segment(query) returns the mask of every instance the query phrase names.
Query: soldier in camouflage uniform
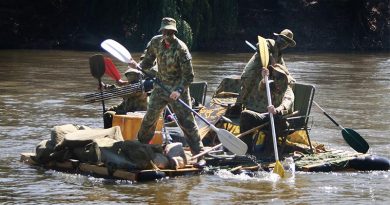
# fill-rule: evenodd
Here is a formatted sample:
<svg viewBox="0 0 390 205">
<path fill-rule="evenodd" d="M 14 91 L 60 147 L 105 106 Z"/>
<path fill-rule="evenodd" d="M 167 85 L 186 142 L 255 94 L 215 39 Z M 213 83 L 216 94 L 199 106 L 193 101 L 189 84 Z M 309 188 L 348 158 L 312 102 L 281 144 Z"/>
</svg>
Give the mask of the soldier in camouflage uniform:
<svg viewBox="0 0 390 205">
<path fill-rule="evenodd" d="M 158 86 L 155 87 L 151 94 L 146 115 L 145 115 L 138 133 L 138 140 L 143 143 L 148 143 L 153 137 L 157 121 L 166 105 L 169 104 L 176 114 L 179 123 L 184 133 L 193 154 L 198 154 L 203 146 L 200 137 L 197 125 L 192 112 L 176 101 L 179 97 L 190 106 L 189 84 L 193 81 L 194 75 L 191 60 L 192 58 L 188 49 L 184 42 L 183 42 L 174 35 L 177 32 L 175 19 L 166 17 L 162 19 L 160 31 L 162 35 L 154 36 L 148 44 L 144 54 L 144 58 L 140 63 L 140 67 L 147 71 L 152 68 L 156 59 L 158 70 L 157 77 L 165 87 L 173 92 L 167 93 L 165 90 Z M 134 61 L 128 64 L 132 67 L 136 67 L 136 62 Z"/>
<path fill-rule="evenodd" d="M 241 106 L 241 104 L 245 107 L 250 103 L 254 103 L 249 101 L 249 97 L 254 93 L 256 89 L 252 86 L 254 80 L 259 81 L 259 79 L 255 79 L 256 77 L 259 78 L 261 77 L 261 68 L 260 63 L 261 65 L 260 57 L 258 52 L 256 52 L 249 61 L 246 65 L 243 72 L 241 76 L 241 89 L 239 97 L 237 101 L 238 106 Z M 285 29 L 279 34 L 274 33 L 275 36 L 277 36 L 276 40 L 270 39 L 266 39 L 269 51 L 270 58 L 269 65 L 282 64 L 280 65 L 286 66 L 282 55 L 281 51 L 289 47 L 293 47 L 297 44 L 293 39 L 293 33 L 289 29 Z M 288 76 L 289 80 L 289 84 L 290 83 L 296 82 L 287 71 Z"/>
<path fill-rule="evenodd" d="M 120 104 L 110 107 L 104 115 L 104 128 L 108 128 L 112 126 L 112 121 L 113 115 L 118 114 L 126 114 L 127 112 L 144 111 L 147 109 L 147 93 L 145 92 L 138 92 L 130 94 L 123 96 L 123 100 Z M 132 84 L 140 82 L 142 82 L 143 76 L 142 72 L 136 69 L 130 68 L 125 72 L 125 75 L 127 79 L 127 81 L 121 81 L 117 83 L 123 85 L 129 84 Z M 107 84 L 103 86 L 106 87 L 117 87 L 114 85 L 107 85 Z"/>
<path fill-rule="evenodd" d="M 292 110 L 292 106 L 294 99 L 294 94 L 290 85 L 295 81 L 289 73 L 282 56 L 281 51 L 289 47 L 293 47 L 297 44 L 293 39 L 293 34 L 289 29 L 285 29 L 279 34 L 274 33 L 276 40 L 270 39 L 266 39 L 269 52 L 269 60 L 268 68 L 261 68 L 261 61 L 259 52 L 256 52 L 249 61 L 245 67 L 241 77 L 241 88 L 236 107 L 243 108 L 247 108 L 241 113 L 240 120 L 240 132 L 242 132 L 269 121 L 269 115 L 264 113 L 271 112 L 276 115 L 275 121 L 281 125 L 286 126 L 286 122 L 279 120 L 278 116 L 286 113 Z M 264 75 L 270 74 L 270 79 L 275 81 L 271 85 L 272 104 L 278 105 L 278 107 L 270 106 L 268 109 L 268 104 L 265 86 L 262 80 Z M 252 135 L 248 135 L 242 138 L 244 142 L 248 145 L 248 152 L 252 154 L 253 142 Z"/>
<path fill-rule="evenodd" d="M 294 94 L 290 86 L 291 78 L 289 75 L 286 67 L 280 64 L 275 64 L 274 66 L 270 66 L 268 68 L 263 68 L 261 74 L 259 72 L 248 86 L 255 87 L 246 100 L 246 110 L 242 111 L 240 118 L 240 131 L 241 133 L 259 125 L 269 122 L 269 112 L 275 114 L 275 123 L 281 125 L 275 128 L 286 127 L 286 122 L 281 120 L 280 116 L 292 111 L 292 108 L 294 100 Z M 274 81 L 270 85 L 272 106 L 268 106 L 265 82 L 259 78 L 266 75 L 269 75 L 269 79 Z M 248 146 L 248 153 L 252 154 L 253 143 L 253 139 L 251 135 L 248 135 L 241 138 Z M 262 129 L 265 130 L 269 129 L 269 126 Z M 273 106 L 277 104 L 277 107 Z"/>
<path fill-rule="evenodd" d="M 109 109 L 110 111 L 114 111 L 118 113 L 122 113 L 123 114 L 129 112 L 141 111 L 145 111 L 147 108 L 147 94 L 144 92 L 138 92 L 130 94 L 129 94 L 123 97 L 123 101 L 118 105 L 114 106 Z M 127 79 L 128 80 L 126 84 L 132 84 L 137 83 L 142 81 L 143 75 L 139 70 L 131 68 L 129 68 L 125 73 L 125 75 Z"/>
</svg>

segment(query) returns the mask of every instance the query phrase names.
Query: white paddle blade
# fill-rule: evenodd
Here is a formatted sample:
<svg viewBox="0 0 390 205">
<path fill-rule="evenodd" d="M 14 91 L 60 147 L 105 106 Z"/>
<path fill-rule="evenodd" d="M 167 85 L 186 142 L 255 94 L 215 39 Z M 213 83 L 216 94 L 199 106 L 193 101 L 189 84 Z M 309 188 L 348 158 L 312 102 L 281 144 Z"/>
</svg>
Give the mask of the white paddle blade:
<svg viewBox="0 0 390 205">
<path fill-rule="evenodd" d="M 129 63 L 132 58 L 131 55 L 127 49 L 119 43 L 114 40 L 110 39 L 107 39 L 101 43 L 101 47 L 112 55 L 119 60 L 125 63 Z"/>
<path fill-rule="evenodd" d="M 219 141 L 221 142 L 223 146 L 227 148 L 228 150 L 237 155 L 245 155 L 247 151 L 248 148 L 246 144 L 241 140 L 236 137 L 231 133 L 228 131 L 224 129 L 218 129 L 216 132 L 218 136 Z"/>
</svg>

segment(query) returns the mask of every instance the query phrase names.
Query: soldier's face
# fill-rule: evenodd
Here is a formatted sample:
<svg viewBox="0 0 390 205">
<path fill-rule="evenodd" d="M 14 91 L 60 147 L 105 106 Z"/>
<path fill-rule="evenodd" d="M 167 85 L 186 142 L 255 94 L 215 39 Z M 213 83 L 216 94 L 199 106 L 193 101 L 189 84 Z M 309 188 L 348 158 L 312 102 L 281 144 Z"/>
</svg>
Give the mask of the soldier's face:
<svg viewBox="0 0 390 205">
<path fill-rule="evenodd" d="M 276 40 L 276 42 L 280 50 L 283 50 L 287 48 L 289 44 L 288 43 L 285 39 L 279 36 L 278 36 Z"/>
<path fill-rule="evenodd" d="M 172 40 L 174 35 L 175 31 L 171 30 L 166 30 L 165 28 L 163 31 L 162 29 L 163 38 L 164 40 L 168 40 L 168 41 Z"/>
<path fill-rule="evenodd" d="M 274 70 L 273 70 L 272 74 L 274 79 L 278 80 L 283 78 L 284 77 L 283 74 L 280 73 Z"/>
<path fill-rule="evenodd" d="M 126 76 L 128 80 L 129 83 L 135 83 L 140 81 L 141 80 L 141 76 L 137 73 L 130 73 L 132 74 L 127 74 Z"/>
</svg>

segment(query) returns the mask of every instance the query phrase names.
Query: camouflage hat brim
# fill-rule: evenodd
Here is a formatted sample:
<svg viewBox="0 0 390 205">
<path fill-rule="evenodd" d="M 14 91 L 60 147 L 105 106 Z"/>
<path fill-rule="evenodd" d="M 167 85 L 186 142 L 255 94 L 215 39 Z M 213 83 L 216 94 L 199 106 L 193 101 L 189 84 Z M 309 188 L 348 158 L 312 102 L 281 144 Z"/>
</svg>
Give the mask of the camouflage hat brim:
<svg viewBox="0 0 390 205">
<path fill-rule="evenodd" d="M 289 83 L 294 82 L 295 82 L 295 79 L 290 75 L 288 70 L 285 66 L 278 64 L 277 64 L 273 66 L 273 70 L 284 75 L 284 77 L 285 75 Z"/>
<path fill-rule="evenodd" d="M 172 30 L 176 32 L 177 32 L 177 30 L 175 26 L 171 25 L 166 25 L 162 26 L 159 30 L 160 33 L 162 30 Z"/>
<path fill-rule="evenodd" d="M 288 37 L 285 35 L 281 34 L 273 33 L 275 36 L 279 36 L 286 40 L 289 44 L 290 47 L 295 47 L 296 46 L 296 42 L 292 39 Z"/>
<path fill-rule="evenodd" d="M 133 68 L 129 68 L 129 69 L 125 71 L 125 75 L 129 74 L 130 73 L 135 73 L 143 75 L 143 73 L 142 72 L 138 70 Z"/>
<path fill-rule="evenodd" d="M 161 22 L 161 25 L 159 31 L 160 33 L 163 30 L 172 30 L 176 32 L 177 32 L 176 24 L 176 20 L 175 20 L 172 18 L 168 17 L 164 17 Z"/>
</svg>

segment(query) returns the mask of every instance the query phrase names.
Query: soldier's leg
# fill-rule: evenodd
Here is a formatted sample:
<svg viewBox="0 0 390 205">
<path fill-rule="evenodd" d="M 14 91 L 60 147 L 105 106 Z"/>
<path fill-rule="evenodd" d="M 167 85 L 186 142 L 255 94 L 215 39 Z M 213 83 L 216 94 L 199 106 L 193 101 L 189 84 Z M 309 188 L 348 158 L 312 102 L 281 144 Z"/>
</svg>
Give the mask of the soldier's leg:
<svg viewBox="0 0 390 205">
<path fill-rule="evenodd" d="M 192 154 L 196 154 L 200 153 L 200 152 L 203 147 L 203 145 L 200 138 L 199 131 L 198 127 L 195 121 L 195 119 L 191 111 L 187 108 L 186 108 L 178 102 L 177 101 L 170 103 L 170 104 L 178 119 L 178 122 L 182 129 L 188 143 L 191 149 Z M 189 106 L 191 106 L 190 101 L 190 99 L 186 91 L 181 97 L 182 98 L 184 102 L 188 103 Z"/>
<path fill-rule="evenodd" d="M 244 110 L 241 114 L 240 119 L 240 133 L 242 133 L 253 128 L 262 124 L 268 121 L 267 115 L 248 110 Z M 253 153 L 253 146 L 254 144 L 253 139 L 251 134 L 241 137 L 241 140 L 245 142 L 248 146 L 248 153 Z"/>
<path fill-rule="evenodd" d="M 104 123 L 104 127 L 105 129 L 113 127 L 112 126 L 113 115 L 114 116 L 116 114 L 115 111 L 106 111 L 103 115 Z"/>
<path fill-rule="evenodd" d="M 164 107 L 165 107 L 167 103 L 166 99 L 158 90 L 154 90 L 151 95 L 150 98 L 147 111 L 143 119 L 140 129 L 138 133 L 138 139 L 141 143 L 148 144 L 152 138 L 153 138 L 157 123 Z"/>
</svg>

